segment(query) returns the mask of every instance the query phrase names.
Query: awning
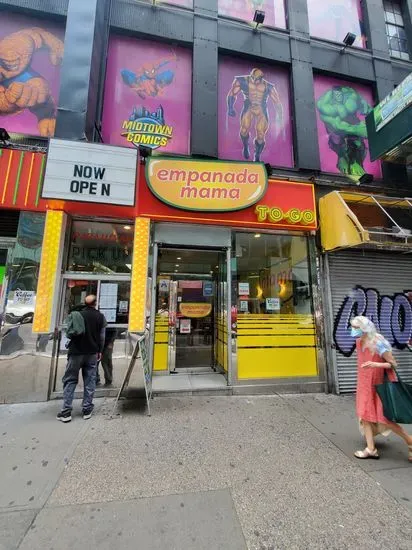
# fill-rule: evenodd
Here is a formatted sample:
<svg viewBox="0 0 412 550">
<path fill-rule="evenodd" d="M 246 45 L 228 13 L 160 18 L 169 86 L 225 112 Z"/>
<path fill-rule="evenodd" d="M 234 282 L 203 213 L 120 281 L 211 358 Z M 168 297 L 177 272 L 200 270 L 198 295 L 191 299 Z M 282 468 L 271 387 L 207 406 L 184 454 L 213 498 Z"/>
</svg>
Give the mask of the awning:
<svg viewBox="0 0 412 550">
<path fill-rule="evenodd" d="M 412 198 L 399 198 L 360 193 L 334 191 L 319 199 L 320 222 L 322 249 L 328 251 L 352 247 L 374 248 L 376 249 L 412 251 Z"/>
</svg>

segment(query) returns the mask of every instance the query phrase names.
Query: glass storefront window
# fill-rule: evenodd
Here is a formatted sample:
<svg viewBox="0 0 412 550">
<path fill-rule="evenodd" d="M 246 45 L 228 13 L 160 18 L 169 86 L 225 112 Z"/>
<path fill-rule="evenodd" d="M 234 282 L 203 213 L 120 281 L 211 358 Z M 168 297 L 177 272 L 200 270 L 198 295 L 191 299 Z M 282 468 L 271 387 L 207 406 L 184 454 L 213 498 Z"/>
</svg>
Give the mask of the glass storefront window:
<svg viewBox="0 0 412 550">
<path fill-rule="evenodd" d="M 113 274 L 120 273 L 131 274 L 133 242 L 133 229 L 132 225 L 101 222 L 81 221 L 73 221 L 71 232 L 67 269 L 68 272 L 79 272 Z"/>
<path fill-rule="evenodd" d="M 250 233 L 237 233 L 235 244 L 236 266 L 237 274 L 234 286 L 236 297 L 238 379 L 303 378 L 318 376 L 316 353 L 316 338 L 312 299 L 307 237 L 299 236 Z"/>
<path fill-rule="evenodd" d="M 237 303 L 238 315 L 247 314 L 312 314 L 312 301 L 310 292 L 309 271 L 307 253 L 307 241 L 305 237 L 284 235 L 270 235 L 246 233 L 237 235 L 236 242 L 237 271 L 238 275 L 238 294 Z"/>
<path fill-rule="evenodd" d="M 39 336 L 32 334 L 32 324 L 35 306 L 38 277 L 40 266 L 41 251 L 45 220 L 45 215 L 41 213 L 21 212 L 18 226 L 16 242 L 14 248 L 9 256 L 9 264 L 7 268 L 7 287 L 5 291 L 5 309 L 0 346 L 0 355 L 9 355 L 19 352 L 30 352 L 38 348 Z"/>
</svg>

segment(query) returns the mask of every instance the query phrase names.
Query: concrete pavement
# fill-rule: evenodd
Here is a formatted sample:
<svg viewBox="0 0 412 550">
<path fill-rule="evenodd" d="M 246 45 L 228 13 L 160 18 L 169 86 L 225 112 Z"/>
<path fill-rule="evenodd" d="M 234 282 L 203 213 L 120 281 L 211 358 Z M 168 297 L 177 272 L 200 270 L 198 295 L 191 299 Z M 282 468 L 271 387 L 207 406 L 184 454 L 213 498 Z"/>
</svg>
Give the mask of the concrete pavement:
<svg viewBox="0 0 412 550">
<path fill-rule="evenodd" d="M 83 421 L 79 413 L 68 426 L 56 422 L 57 402 L 0 406 L 0 456 L 2 471 L 0 482 L 0 550 L 60 550 L 86 548 L 206 550 L 329 549 L 362 548 L 409 550 L 412 546 L 412 466 L 407 463 L 406 447 L 393 436 L 381 446 L 381 461 L 357 461 L 351 454 L 362 442 L 357 429 L 352 398 L 321 395 L 218 397 L 205 396 L 157 398 L 152 402 L 152 417 L 147 417 L 139 404 L 128 402 L 120 406 L 121 415 L 111 419 L 112 400 L 98 403 L 96 414 L 90 421 Z"/>
</svg>

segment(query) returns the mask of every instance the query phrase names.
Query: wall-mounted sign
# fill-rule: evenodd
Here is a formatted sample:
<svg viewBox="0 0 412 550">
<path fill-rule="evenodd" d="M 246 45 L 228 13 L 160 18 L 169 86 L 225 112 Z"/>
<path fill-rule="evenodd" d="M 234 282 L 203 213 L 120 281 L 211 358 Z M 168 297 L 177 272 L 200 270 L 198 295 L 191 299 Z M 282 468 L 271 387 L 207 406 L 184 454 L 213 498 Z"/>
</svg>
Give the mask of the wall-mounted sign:
<svg viewBox="0 0 412 550">
<path fill-rule="evenodd" d="M 150 159 L 146 166 L 146 179 L 152 193 L 162 202 L 180 209 L 194 211 L 227 212 L 245 209 L 259 201 L 265 195 L 267 188 L 267 174 L 263 163 L 244 163 L 212 161 L 182 160 L 167 158 L 156 157 Z"/>
<path fill-rule="evenodd" d="M 278 298 L 266 298 L 266 307 L 267 311 L 276 311 L 280 310 L 281 305 L 280 303 L 280 299 Z"/>
<path fill-rule="evenodd" d="M 186 317 L 193 318 L 200 318 L 207 317 L 211 313 L 212 305 L 208 303 L 180 303 L 179 306 L 180 313 Z"/>
<path fill-rule="evenodd" d="M 396 116 L 410 105 L 412 105 L 412 73 L 410 73 L 404 80 L 373 109 L 374 118 L 376 131 L 378 131 L 396 117 Z"/>
<path fill-rule="evenodd" d="M 181 319 L 180 321 L 179 330 L 181 334 L 190 334 L 191 332 L 191 320 L 189 319 Z"/>
<path fill-rule="evenodd" d="M 239 295 L 244 296 L 249 296 L 250 292 L 250 287 L 248 282 L 240 282 L 238 286 L 239 294 Z"/>
<path fill-rule="evenodd" d="M 175 221 L 183 223 L 198 223 L 223 225 L 243 227 L 252 229 L 271 228 L 279 228 L 293 230 L 309 231 L 317 229 L 317 223 L 315 193 L 313 184 L 272 179 L 269 180 L 265 194 L 257 203 L 237 211 L 226 211 L 222 210 L 218 212 L 194 211 L 189 215 L 182 209 L 159 199 L 144 182 L 144 178 L 140 176 L 139 197 L 137 207 L 138 215 L 156 220 Z M 175 171 L 182 165 L 186 165 L 188 161 L 174 160 Z M 244 163 L 222 163 L 228 166 L 244 166 Z M 260 166 L 254 162 L 253 167 Z M 173 181 L 168 186 L 173 186 Z"/>
<path fill-rule="evenodd" d="M 203 284 L 203 295 L 204 297 L 208 297 L 213 296 L 213 282 L 211 281 L 204 281 Z"/>
<path fill-rule="evenodd" d="M 137 151 L 133 149 L 122 148 L 97 144 L 51 139 L 49 145 L 42 197 L 52 199 L 110 204 L 114 205 L 133 206 L 135 202 Z"/>
<path fill-rule="evenodd" d="M 240 300 L 240 311 L 243 312 L 248 312 L 248 301 L 246 300 Z"/>
</svg>

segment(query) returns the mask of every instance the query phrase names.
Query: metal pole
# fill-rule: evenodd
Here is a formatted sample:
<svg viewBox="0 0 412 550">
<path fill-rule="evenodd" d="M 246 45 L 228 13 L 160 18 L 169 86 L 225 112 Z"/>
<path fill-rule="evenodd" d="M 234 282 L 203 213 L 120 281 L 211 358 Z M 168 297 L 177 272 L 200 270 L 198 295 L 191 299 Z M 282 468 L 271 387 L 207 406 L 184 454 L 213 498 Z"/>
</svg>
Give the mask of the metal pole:
<svg viewBox="0 0 412 550">
<path fill-rule="evenodd" d="M 228 385 L 233 385 L 232 360 L 232 337 L 231 314 L 231 247 L 226 248 L 226 254 L 227 288 L 227 297 L 226 301 L 227 313 L 227 341 L 228 351 L 227 349 L 228 357 Z"/>
</svg>

